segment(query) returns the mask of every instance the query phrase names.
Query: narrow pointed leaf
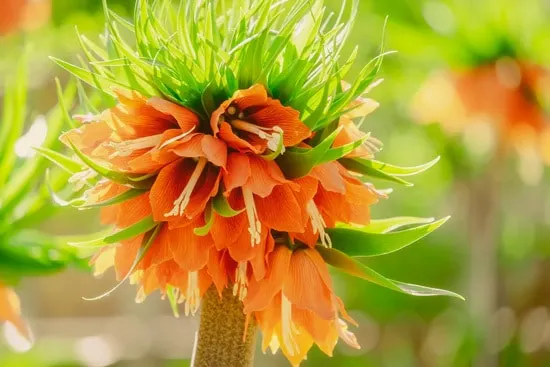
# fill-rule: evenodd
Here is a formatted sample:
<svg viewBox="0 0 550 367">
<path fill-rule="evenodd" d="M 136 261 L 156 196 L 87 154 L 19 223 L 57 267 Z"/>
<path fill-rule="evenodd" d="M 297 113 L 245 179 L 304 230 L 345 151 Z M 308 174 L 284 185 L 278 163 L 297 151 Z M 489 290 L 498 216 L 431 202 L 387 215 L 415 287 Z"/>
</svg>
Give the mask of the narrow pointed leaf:
<svg viewBox="0 0 550 367">
<path fill-rule="evenodd" d="M 152 217 L 147 217 L 133 225 L 123 229 L 113 234 L 103 237 L 83 242 L 71 242 L 67 243 L 71 246 L 85 248 L 92 247 L 103 247 L 112 244 L 118 243 L 121 241 L 137 237 L 138 236 L 153 229 L 157 224 Z"/>
<path fill-rule="evenodd" d="M 450 218 L 447 217 L 432 223 L 421 225 L 413 228 L 387 233 L 372 233 L 357 227 L 343 225 L 336 228 L 327 228 L 326 230 L 332 241 L 334 248 L 352 257 L 368 257 L 385 255 L 402 249 L 414 243 L 424 237 L 438 228 Z"/>
<path fill-rule="evenodd" d="M 389 218 L 376 220 L 372 220 L 368 225 L 361 228 L 361 230 L 372 233 L 385 233 L 393 231 L 404 226 L 420 224 L 426 224 L 434 222 L 435 218 L 406 217 L 395 217 Z M 337 227 L 341 227 L 338 224 Z"/>
<path fill-rule="evenodd" d="M 371 177 L 394 182 L 402 184 L 406 186 L 413 186 L 413 184 L 393 175 L 387 173 L 379 169 L 379 165 L 373 163 L 373 161 L 371 160 L 356 158 L 343 158 L 338 161 L 349 170 Z"/>
<path fill-rule="evenodd" d="M 410 167 L 402 167 L 381 162 L 374 160 L 371 161 L 373 167 L 387 174 L 401 177 L 406 176 L 410 176 L 418 174 L 427 170 L 432 167 L 439 162 L 440 158 L 439 156 L 431 161 L 421 165 Z"/>
<path fill-rule="evenodd" d="M 389 279 L 378 273 L 360 262 L 337 250 L 337 249 L 318 246 L 317 249 L 325 261 L 332 266 L 350 275 L 357 277 L 398 292 L 416 296 L 448 296 L 458 298 L 464 300 L 464 297 L 456 293 L 446 290 L 405 283 Z"/>
<path fill-rule="evenodd" d="M 338 128 L 319 144 L 312 148 L 290 148 L 277 158 L 277 163 L 287 178 L 299 178 L 308 174 L 314 167 L 322 162 L 323 158 L 327 153 L 341 130 L 341 128 Z"/>
</svg>

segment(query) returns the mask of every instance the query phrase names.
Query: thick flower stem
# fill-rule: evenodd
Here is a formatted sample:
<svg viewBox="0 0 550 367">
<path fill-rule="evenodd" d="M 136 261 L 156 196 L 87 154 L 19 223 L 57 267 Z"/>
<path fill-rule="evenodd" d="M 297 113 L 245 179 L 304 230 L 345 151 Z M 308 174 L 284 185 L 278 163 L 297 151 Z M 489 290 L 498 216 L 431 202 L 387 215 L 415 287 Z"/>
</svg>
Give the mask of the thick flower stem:
<svg viewBox="0 0 550 367">
<path fill-rule="evenodd" d="M 242 302 L 232 294 L 231 289 L 225 289 L 221 299 L 214 286 L 211 286 L 203 298 L 198 336 L 193 367 L 252 367 L 254 358 L 256 325 L 255 320 L 251 317 L 245 334 L 246 316 L 243 312 Z"/>
</svg>

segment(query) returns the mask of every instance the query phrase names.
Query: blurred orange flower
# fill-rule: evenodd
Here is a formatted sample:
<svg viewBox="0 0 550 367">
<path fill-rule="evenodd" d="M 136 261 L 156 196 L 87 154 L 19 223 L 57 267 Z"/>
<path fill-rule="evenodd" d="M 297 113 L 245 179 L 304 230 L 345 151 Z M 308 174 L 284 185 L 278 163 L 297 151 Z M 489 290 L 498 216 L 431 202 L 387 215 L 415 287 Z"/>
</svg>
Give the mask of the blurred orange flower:
<svg viewBox="0 0 550 367">
<path fill-rule="evenodd" d="M 35 29 L 45 24 L 49 21 L 51 14 L 51 0 L 3 0 L 1 5 L 0 20 L 0 36 L 21 30 L 30 30 Z"/>
<path fill-rule="evenodd" d="M 20 334 L 26 338 L 27 340 L 31 340 L 30 332 L 26 324 L 21 317 L 20 304 L 19 299 L 17 295 L 12 289 L 7 287 L 0 283 L 0 321 L 6 321 L 14 325 Z"/>
<path fill-rule="evenodd" d="M 470 123 L 483 122 L 492 125 L 504 145 L 521 149 L 526 146 L 534 147 L 545 160 L 550 164 L 550 156 L 548 148 L 550 141 L 550 116 L 543 102 L 550 94 L 550 70 L 541 66 L 526 61 L 503 58 L 493 63 L 462 71 L 437 73 L 423 85 L 412 104 L 413 113 L 420 122 L 440 122 L 449 133 L 462 132 Z"/>
</svg>

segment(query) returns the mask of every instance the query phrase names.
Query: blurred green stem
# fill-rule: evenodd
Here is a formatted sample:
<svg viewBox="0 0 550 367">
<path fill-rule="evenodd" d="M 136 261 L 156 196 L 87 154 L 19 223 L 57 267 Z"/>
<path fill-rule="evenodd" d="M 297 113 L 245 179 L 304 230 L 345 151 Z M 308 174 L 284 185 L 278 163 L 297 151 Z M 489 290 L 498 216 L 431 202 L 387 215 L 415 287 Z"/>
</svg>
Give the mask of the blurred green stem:
<svg viewBox="0 0 550 367">
<path fill-rule="evenodd" d="M 233 295 L 231 289 L 226 288 L 220 298 L 215 287 L 211 286 L 203 298 L 198 336 L 192 366 L 197 367 L 253 367 L 255 345 L 256 323 L 253 317 L 250 318 L 245 335 L 246 316 L 243 311 L 243 303 Z"/>
<path fill-rule="evenodd" d="M 493 158 L 484 174 L 477 178 L 472 179 L 468 188 L 469 192 L 468 208 L 470 247 L 470 293 L 469 298 L 473 325 L 481 339 L 481 347 L 473 366 L 484 367 L 498 367 L 498 356 L 491 345 L 497 337 L 495 327 L 492 322 L 495 313 L 498 307 L 498 248 L 499 218 L 501 194 L 501 182 L 503 173 L 505 153 L 502 147 L 498 147 Z"/>
</svg>

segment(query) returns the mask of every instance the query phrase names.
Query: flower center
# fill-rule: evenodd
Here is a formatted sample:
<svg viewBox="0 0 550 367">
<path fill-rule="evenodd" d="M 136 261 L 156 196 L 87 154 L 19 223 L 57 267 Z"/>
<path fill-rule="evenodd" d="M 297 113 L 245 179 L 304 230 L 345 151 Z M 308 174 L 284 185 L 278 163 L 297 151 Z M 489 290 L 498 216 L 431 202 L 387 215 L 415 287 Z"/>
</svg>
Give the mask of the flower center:
<svg viewBox="0 0 550 367">
<path fill-rule="evenodd" d="M 282 293 L 281 306 L 281 328 L 282 338 L 283 344 L 288 351 L 289 355 L 294 356 L 299 353 L 299 347 L 297 343 L 294 338 L 294 335 L 297 331 L 294 326 L 292 320 L 292 306 L 290 302 L 286 296 Z"/>
<path fill-rule="evenodd" d="M 193 191 L 205 167 L 207 162 L 207 158 L 200 158 L 187 184 L 183 190 L 178 198 L 173 202 L 174 206 L 170 212 L 164 214 L 165 217 L 176 216 L 182 216 L 190 200 Z"/>
<path fill-rule="evenodd" d="M 200 305 L 200 294 L 198 282 L 198 271 L 189 272 L 188 277 L 188 282 L 185 297 L 185 315 L 189 316 L 190 312 L 194 317 Z"/>
<path fill-rule="evenodd" d="M 262 127 L 244 120 L 245 116 L 242 111 L 238 111 L 236 107 L 230 105 L 226 111 L 228 120 L 230 124 L 234 129 L 253 134 L 266 141 L 268 149 L 275 151 L 279 149 L 281 142 L 283 131 L 278 125 L 271 128 L 266 127 Z M 281 154 L 284 153 L 284 145 L 281 149 Z"/>
<path fill-rule="evenodd" d="M 243 301 L 247 294 L 247 262 L 245 261 L 239 263 L 236 270 L 235 283 L 233 287 L 233 295 L 239 297 L 239 300 Z"/>
<path fill-rule="evenodd" d="M 321 240 L 321 242 L 324 247 L 331 248 L 332 244 L 330 237 L 325 231 L 326 223 L 318 209 L 313 200 L 310 200 L 307 205 L 306 208 L 311 220 L 312 229 L 314 234 L 318 233 Z"/>
<path fill-rule="evenodd" d="M 249 225 L 248 232 L 249 230 L 251 241 L 251 246 L 253 247 L 261 242 L 261 222 L 259 221 L 258 214 L 256 209 L 252 191 L 250 189 L 242 187 L 242 190 L 244 202 Z"/>
</svg>

